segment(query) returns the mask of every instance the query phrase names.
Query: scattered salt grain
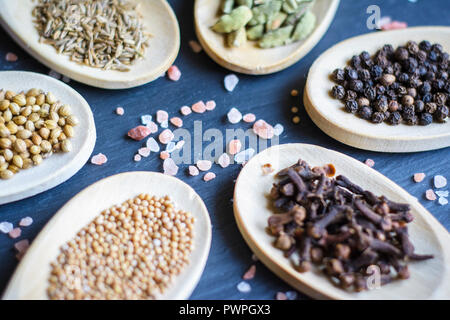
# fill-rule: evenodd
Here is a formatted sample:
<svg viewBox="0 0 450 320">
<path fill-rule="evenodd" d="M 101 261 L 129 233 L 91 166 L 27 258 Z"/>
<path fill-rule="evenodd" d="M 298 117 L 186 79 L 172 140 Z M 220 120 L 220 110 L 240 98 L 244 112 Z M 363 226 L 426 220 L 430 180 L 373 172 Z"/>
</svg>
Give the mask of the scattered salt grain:
<svg viewBox="0 0 450 320">
<path fill-rule="evenodd" d="M 258 257 L 254 254 L 253 253 L 251 258 L 253 262 L 254 260 L 255 262 L 259 261 Z"/>
<path fill-rule="evenodd" d="M 150 149 L 150 151 L 155 152 L 159 152 L 160 150 L 160 148 L 156 140 L 152 137 L 151 137 L 147 140 L 146 145 L 146 147 Z"/>
<path fill-rule="evenodd" d="M 290 94 L 292 94 L 290 95 L 294 97 L 298 96 L 298 90 L 294 89 L 292 90 L 291 90 Z"/>
<path fill-rule="evenodd" d="M 287 291 L 285 294 L 288 300 L 296 300 L 298 296 L 298 293 L 295 291 Z"/>
<path fill-rule="evenodd" d="M 248 113 L 243 116 L 243 121 L 247 123 L 251 123 L 255 121 L 256 120 L 256 116 L 252 113 Z"/>
<path fill-rule="evenodd" d="M 176 149 L 176 145 L 175 142 L 172 141 L 168 143 L 166 147 L 166 150 L 165 151 L 169 153 L 171 153 Z"/>
<path fill-rule="evenodd" d="M 147 114 L 146 115 L 142 115 L 141 118 L 141 122 L 143 125 L 147 125 L 152 122 L 152 116 Z"/>
<path fill-rule="evenodd" d="M 247 149 L 240 152 L 235 155 L 234 159 L 236 163 L 242 163 L 246 162 L 254 155 L 255 151 L 254 149 L 250 148 Z"/>
<path fill-rule="evenodd" d="M 12 229 L 9 233 L 9 237 L 14 239 L 20 237 L 21 235 L 21 229 L 19 228 L 16 228 Z"/>
<path fill-rule="evenodd" d="M 208 160 L 198 160 L 196 164 L 199 170 L 202 171 L 206 171 L 210 170 L 212 166 L 212 162 Z"/>
<path fill-rule="evenodd" d="M 185 116 L 186 116 L 192 113 L 192 111 L 190 107 L 188 106 L 182 106 L 180 109 L 180 113 Z"/>
<path fill-rule="evenodd" d="M 193 111 L 197 113 L 204 113 L 206 110 L 206 106 L 204 102 L 202 101 L 197 101 L 199 102 L 194 103 L 191 108 L 192 110 Z"/>
<path fill-rule="evenodd" d="M 216 102 L 213 100 L 209 100 L 211 101 L 207 101 L 205 105 L 206 110 L 211 111 L 215 109 L 216 107 Z"/>
<path fill-rule="evenodd" d="M 448 203 L 448 199 L 444 197 L 439 197 L 438 202 L 440 205 L 447 205 Z"/>
<path fill-rule="evenodd" d="M 124 109 L 121 107 L 117 107 L 115 111 L 117 115 L 121 116 L 124 115 Z"/>
<path fill-rule="evenodd" d="M 415 173 L 413 177 L 413 180 L 417 183 L 422 182 L 424 179 L 426 175 L 424 174 L 426 173 Z"/>
<path fill-rule="evenodd" d="M 143 157 L 147 157 L 149 156 L 151 152 L 150 148 L 146 147 L 145 147 L 138 149 L 138 154 Z"/>
<path fill-rule="evenodd" d="M 167 144 L 174 139 L 174 136 L 171 130 L 170 129 L 166 129 L 160 133 L 159 137 L 159 141 L 163 144 Z"/>
<path fill-rule="evenodd" d="M 165 129 L 168 128 L 168 123 L 170 123 L 166 120 L 167 121 L 164 121 L 160 124 L 161 128 Z"/>
<path fill-rule="evenodd" d="M 177 127 L 181 127 L 183 126 L 183 122 L 181 118 L 178 117 L 174 117 L 170 119 L 170 121 L 173 125 Z"/>
<path fill-rule="evenodd" d="M 241 282 L 237 285 L 237 287 L 238 291 L 242 293 L 249 293 L 251 290 L 251 286 L 247 282 L 243 281 Z"/>
<path fill-rule="evenodd" d="M 254 133 L 263 139 L 271 139 L 274 135 L 274 128 L 264 120 L 260 119 L 254 123 L 253 128 Z"/>
<path fill-rule="evenodd" d="M 425 194 L 425 198 L 428 200 L 433 201 L 437 199 L 436 195 L 432 189 L 427 189 L 429 190 L 426 190 Z"/>
<path fill-rule="evenodd" d="M 150 130 L 150 134 L 156 133 L 158 131 L 158 127 L 156 123 L 152 121 L 150 122 L 146 125 L 149 130 Z"/>
<path fill-rule="evenodd" d="M 181 72 L 177 66 L 173 65 L 168 69 L 167 74 L 169 79 L 173 81 L 177 81 L 179 80 L 181 76 Z"/>
<path fill-rule="evenodd" d="M 178 171 L 178 167 L 175 163 L 173 159 L 169 158 L 165 159 L 163 164 L 164 174 L 172 175 L 172 176 L 176 175 Z"/>
<path fill-rule="evenodd" d="M 9 233 L 14 228 L 12 223 L 6 222 L 1 222 L 0 225 L 0 232 L 4 233 L 5 234 Z"/>
<path fill-rule="evenodd" d="M 250 280 L 254 278 L 256 271 L 256 265 L 252 265 L 244 274 L 242 277 L 244 280 Z"/>
<path fill-rule="evenodd" d="M 188 169 L 189 170 L 189 174 L 192 176 L 197 176 L 199 173 L 199 171 L 196 166 L 190 165 Z"/>
<path fill-rule="evenodd" d="M 189 45 L 194 53 L 200 53 L 202 51 L 202 47 L 201 46 L 198 42 L 194 40 L 190 40 L 189 43 Z"/>
<path fill-rule="evenodd" d="M 366 159 L 364 163 L 368 166 L 372 168 L 375 164 L 374 160 L 369 158 L 370 159 Z"/>
<path fill-rule="evenodd" d="M 168 113 L 166 111 L 162 110 L 158 110 L 156 113 L 156 121 L 159 123 L 161 123 L 165 121 L 168 121 L 169 117 Z"/>
<path fill-rule="evenodd" d="M 279 136 L 283 133 L 284 129 L 284 128 L 281 124 L 277 124 L 273 127 L 274 133 L 274 135 Z"/>
<path fill-rule="evenodd" d="M 224 153 L 218 158 L 217 163 L 223 168 L 225 168 L 229 166 L 230 164 L 230 158 L 227 153 Z"/>
<path fill-rule="evenodd" d="M 436 193 L 436 195 L 440 197 L 448 197 L 449 195 L 449 191 L 438 190 L 434 192 Z"/>
<path fill-rule="evenodd" d="M 270 174 L 270 173 L 274 172 L 274 169 L 270 163 L 265 163 L 267 164 L 262 165 L 262 170 L 264 175 Z"/>
<path fill-rule="evenodd" d="M 134 156 L 134 161 L 137 162 L 141 161 L 142 157 L 140 156 L 142 155 L 136 154 Z"/>
<path fill-rule="evenodd" d="M 281 292 L 277 292 L 276 295 L 276 300 L 287 300 L 287 297 L 285 293 Z"/>
<path fill-rule="evenodd" d="M 143 126 L 141 125 L 129 130 L 128 135 L 131 138 L 135 140 L 139 141 L 151 134 L 151 130 L 147 126 Z"/>
<path fill-rule="evenodd" d="M 224 77 L 224 86 L 225 88 L 228 92 L 232 92 L 235 88 L 237 85 L 239 81 L 239 79 L 235 74 L 231 74 Z"/>
<path fill-rule="evenodd" d="M 291 112 L 293 113 L 297 113 L 299 111 L 298 108 L 299 107 L 295 107 L 295 106 L 291 108 Z"/>
<path fill-rule="evenodd" d="M 179 141 L 176 143 L 175 149 L 180 150 L 182 149 L 185 144 L 185 141 L 183 140 Z"/>
<path fill-rule="evenodd" d="M 23 227 L 27 227 L 31 225 L 33 223 L 33 219 L 30 217 L 25 217 L 21 219 L 19 223 L 19 226 Z"/>
<path fill-rule="evenodd" d="M 29 240 L 25 239 L 24 240 L 18 241 L 18 242 L 14 244 L 15 249 L 20 253 L 25 253 L 29 246 Z"/>
<path fill-rule="evenodd" d="M 18 56 L 15 54 L 11 52 L 8 52 L 5 57 L 6 61 L 11 62 L 16 62 L 18 60 Z"/>
<path fill-rule="evenodd" d="M 292 119 L 293 123 L 296 124 L 300 123 L 300 117 L 298 116 L 294 116 Z"/>
<path fill-rule="evenodd" d="M 91 159 L 91 163 L 95 165 L 102 165 L 107 162 L 107 158 L 104 154 L 100 153 L 96 155 L 94 155 Z"/>
<path fill-rule="evenodd" d="M 446 186 L 447 184 L 447 180 L 444 176 L 440 175 L 436 175 L 435 177 L 434 175 L 434 184 L 435 188 L 442 188 Z"/>
<path fill-rule="evenodd" d="M 203 178 L 204 181 L 207 182 L 212 180 L 216 178 L 216 174 L 212 172 L 209 172 L 205 174 Z"/>
<path fill-rule="evenodd" d="M 385 24 L 381 26 L 381 30 L 385 31 L 389 30 L 393 30 L 404 29 L 408 27 L 407 23 L 405 22 L 396 21 L 392 21 L 392 22 Z"/>
<path fill-rule="evenodd" d="M 241 112 L 237 109 L 233 107 L 234 108 L 231 108 L 227 115 L 228 121 L 233 124 L 235 124 L 241 121 L 242 120 L 242 116 Z"/>
<path fill-rule="evenodd" d="M 61 78 L 61 74 L 53 70 L 50 70 L 48 74 L 50 74 L 48 75 L 58 80 L 62 79 Z"/>
<path fill-rule="evenodd" d="M 166 151 L 162 151 L 160 154 L 160 159 L 165 160 L 169 158 L 170 156 L 170 154 Z"/>
</svg>

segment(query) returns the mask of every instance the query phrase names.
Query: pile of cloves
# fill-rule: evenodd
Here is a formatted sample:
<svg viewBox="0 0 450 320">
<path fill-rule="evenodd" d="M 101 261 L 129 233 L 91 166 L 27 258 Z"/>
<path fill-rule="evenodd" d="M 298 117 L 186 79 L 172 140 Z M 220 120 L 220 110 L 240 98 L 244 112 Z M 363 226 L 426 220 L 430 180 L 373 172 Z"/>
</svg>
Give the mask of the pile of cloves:
<svg viewBox="0 0 450 320">
<path fill-rule="evenodd" d="M 432 259 L 433 255 L 419 255 L 414 252 L 414 247 L 409 238 L 407 224 L 413 220 L 409 205 L 392 201 L 383 196 L 378 196 L 353 183 L 347 177 L 340 175 L 334 178 L 335 170 L 333 165 L 311 168 L 304 160 L 299 160 L 296 164 L 277 173 L 276 178 L 280 180 L 273 185 L 270 194 L 275 212 L 268 220 L 268 230 L 276 239 L 273 245 L 284 251 L 286 257 L 290 258 L 298 272 L 310 271 L 312 264 L 317 265 L 330 279 L 335 284 L 342 288 L 360 291 L 369 289 L 369 278 L 373 276 L 373 265 L 379 269 L 379 284 L 384 285 L 396 279 L 409 279 L 408 261 Z"/>
</svg>

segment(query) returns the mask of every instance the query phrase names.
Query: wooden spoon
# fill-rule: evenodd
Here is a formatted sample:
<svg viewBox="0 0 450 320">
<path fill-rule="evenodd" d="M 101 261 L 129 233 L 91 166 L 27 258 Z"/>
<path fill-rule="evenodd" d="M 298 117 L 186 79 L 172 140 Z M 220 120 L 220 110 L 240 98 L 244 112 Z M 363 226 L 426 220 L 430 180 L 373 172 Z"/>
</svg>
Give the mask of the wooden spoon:
<svg viewBox="0 0 450 320">
<path fill-rule="evenodd" d="M 35 239 L 17 268 L 4 294 L 3 299 L 48 299 L 46 292 L 50 270 L 50 263 L 56 259 L 61 246 L 74 237 L 79 230 L 89 223 L 104 210 L 132 198 L 142 193 L 146 193 L 160 197 L 168 195 L 178 208 L 189 212 L 195 217 L 194 228 L 194 249 L 189 256 L 190 262 L 186 268 L 177 276 L 167 290 L 160 298 L 167 299 L 184 299 L 188 298 L 197 284 L 203 271 L 209 252 L 211 240 L 211 225 L 208 212 L 200 196 L 187 184 L 174 177 L 154 172 L 128 172 L 119 174 L 103 179 L 83 190 L 60 209 Z"/>
<path fill-rule="evenodd" d="M 450 289 L 448 285 L 450 279 L 450 236 L 444 227 L 413 197 L 392 181 L 363 163 L 343 154 L 317 146 L 305 144 L 286 144 L 275 146 L 265 150 L 254 157 L 245 165 L 237 179 L 234 195 L 234 213 L 239 228 L 248 245 L 263 263 L 282 279 L 297 289 L 314 298 L 341 299 L 450 299 Z M 415 220 L 408 225 L 411 240 L 419 253 L 433 254 L 435 259 L 413 263 L 409 266 L 411 278 L 407 280 L 399 280 L 384 286 L 379 289 L 357 293 L 343 290 L 333 285 L 324 275 L 314 268 L 308 273 L 298 273 L 284 256 L 282 251 L 273 246 L 274 238 L 266 232 L 268 218 L 273 214 L 269 207 L 268 195 L 271 189 L 275 173 L 297 162 L 300 157 L 312 166 L 320 166 L 331 163 L 335 166 L 338 174 L 343 174 L 356 183 L 378 195 L 387 195 L 391 200 L 410 203 Z M 269 162 L 275 170 L 272 174 L 263 175 L 262 166 Z"/>
<path fill-rule="evenodd" d="M 31 0 L 18 0 L 14 1 L 3 1 L 0 11 L 0 22 L 4 28 L 19 45 L 31 55 L 46 66 L 70 78 L 92 86 L 110 89 L 119 89 L 135 87 L 152 81 L 164 74 L 174 61 L 178 53 L 180 45 L 180 35 L 177 19 L 170 6 L 165 0 L 139 1 L 138 11 L 142 16 L 142 20 L 145 27 L 145 31 L 151 34 L 148 47 L 144 58 L 137 61 L 128 72 L 123 72 L 111 70 L 103 70 L 86 66 L 70 61 L 69 57 L 57 53 L 54 47 L 43 43 L 39 43 L 39 35 L 33 23 L 32 10 L 37 3 Z"/>
<path fill-rule="evenodd" d="M 196 34 L 202 46 L 207 54 L 218 64 L 230 70 L 241 73 L 257 75 L 273 73 L 284 69 L 295 63 L 308 53 L 317 43 L 322 37 L 327 30 L 334 16 L 340 0 L 324 0 L 316 1 L 311 10 L 316 15 L 317 19 L 315 30 L 311 33 L 307 39 L 288 45 L 267 49 L 263 49 L 256 47 L 254 42 L 249 41 L 243 46 L 239 48 L 230 48 L 224 45 L 224 36 L 211 30 L 211 28 L 219 17 L 219 9 L 221 0 L 196 0 L 194 9 Z"/>
<path fill-rule="evenodd" d="M 386 123 L 375 124 L 357 117 L 345 111 L 342 102 L 331 97 L 329 92 L 335 84 L 329 77 L 335 68 L 343 68 L 351 57 L 365 50 L 373 54 L 386 43 L 394 46 L 403 45 L 409 40 L 417 41 L 428 40 L 433 43 L 441 43 L 446 51 L 450 51 L 450 27 L 415 27 L 394 31 L 376 32 L 348 39 L 335 45 L 319 56 L 310 69 L 304 93 L 304 105 L 309 115 L 318 127 L 330 136 L 343 143 L 362 149 L 386 152 L 412 152 L 436 149 L 450 146 L 450 122 L 447 118 L 446 123 L 433 123 L 427 126 L 400 124 L 396 126 L 392 126 Z"/>
<path fill-rule="evenodd" d="M 38 166 L 34 166 L 28 169 L 20 171 L 8 180 L 0 180 L 0 204 L 11 202 L 29 197 L 52 188 L 67 180 L 81 169 L 91 154 L 95 144 L 96 138 L 96 130 L 92 112 L 88 104 L 82 96 L 66 84 L 51 77 L 36 73 L 17 71 L 4 71 L 0 73 L 0 88 L 16 92 L 27 91 L 32 88 L 36 88 L 41 89 L 45 92 L 52 92 L 60 102 L 71 106 L 73 114 L 79 119 L 79 124 L 74 127 L 75 132 L 75 136 L 70 139 L 73 149 L 70 153 L 56 153 L 46 159 Z"/>
</svg>

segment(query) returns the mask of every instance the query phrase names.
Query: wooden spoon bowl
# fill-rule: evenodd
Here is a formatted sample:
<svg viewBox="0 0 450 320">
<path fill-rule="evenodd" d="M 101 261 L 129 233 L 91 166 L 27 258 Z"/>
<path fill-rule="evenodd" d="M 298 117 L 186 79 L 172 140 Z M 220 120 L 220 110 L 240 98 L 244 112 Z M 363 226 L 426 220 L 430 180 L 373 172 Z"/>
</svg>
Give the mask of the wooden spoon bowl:
<svg viewBox="0 0 450 320">
<path fill-rule="evenodd" d="M 400 187 L 380 173 L 361 162 L 338 152 L 312 145 L 296 143 L 273 146 L 263 151 L 254 157 L 245 165 L 237 179 L 234 194 L 234 212 L 237 224 L 241 233 L 249 246 L 259 259 L 278 276 L 295 288 L 314 298 L 327 299 L 450 299 L 450 289 L 448 285 L 450 279 L 450 236 L 444 227 L 413 197 Z M 275 238 L 266 232 L 268 218 L 273 214 L 269 206 L 268 196 L 274 181 L 274 173 L 296 163 L 300 157 L 312 166 L 320 166 L 330 163 L 334 165 L 338 174 L 342 174 L 358 185 L 379 195 L 386 195 L 394 201 L 410 203 L 415 220 L 409 224 L 410 239 L 419 253 L 433 254 L 435 259 L 410 263 L 409 268 L 411 276 L 409 280 L 397 280 L 378 289 L 358 293 L 344 290 L 334 286 L 324 274 L 314 268 L 310 272 L 302 273 L 297 272 L 281 251 L 273 246 Z M 275 170 L 272 174 L 263 175 L 262 166 L 269 162 Z"/>
<path fill-rule="evenodd" d="M 177 56 L 180 45 L 180 36 L 178 23 L 176 17 L 169 4 L 164 0 L 153 0 L 149 1 L 139 0 L 138 12 L 142 15 L 142 19 L 146 32 L 150 33 L 149 46 L 146 50 L 145 56 L 130 67 L 130 71 L 126 72 L 99 69 L 79 64 L 70 60 L 68 56 L 58 54 L 55 48 L 50 45 L 39 43 L 39 35 L 33 23 L 32 11 L 37 2 L 30 0 L 17 0 L 13 1 L 3 1 L 0 10 L 0 22 L 4 28 L 22 48 L 39 61 L 48 67 L 70 78 L 92 86 L 109 89 L 121 89 L 135 87 L 153 81 L 162 75 L 171 65 Z"/>
<path fill-rule="evenodd" d="M 317 18 L 316 26 L 313 32 L 309 35 L 307 39 L 284 46 L 267 49 L 263 49 L 256 47 L 254 42 L 249 41 L 243 46 L 239 48 L 230 48 L 225 46 L 224 36 L 211 30 L 211 26 L 220 18 L 218 14 L 221 0 L 196 0 L 194 9 L 196 33 L 199 41 L 207 54 L 217 63 L 225 68 L 237 72 L 255 75 L 270 74 L 285 69 L 298 61 L 312 49 L 324 35 L 333 19 L 340 0 L 317 0 L 311 9 Z"/>
</svg>

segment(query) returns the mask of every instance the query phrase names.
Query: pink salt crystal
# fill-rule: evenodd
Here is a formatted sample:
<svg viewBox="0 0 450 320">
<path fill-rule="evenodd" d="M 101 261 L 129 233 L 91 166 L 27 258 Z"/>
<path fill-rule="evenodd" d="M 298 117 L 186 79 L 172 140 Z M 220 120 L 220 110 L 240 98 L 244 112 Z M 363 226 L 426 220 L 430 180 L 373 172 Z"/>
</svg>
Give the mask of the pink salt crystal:
<svg viewBox="0 0 450 320">
<path fill-rule="evenodd" d="M 256 116 L 252 113 L 248 113 L 243 116 L 243 121 L 247 123 L 251 123 L 255 121 L 256 120 Z"/>
<path fill-rule="evenodd" d="M 277 292 L 276 296 L 276 300 L 287 300 L 287 297 L 285 293 L 281 292 Z"/>
<path fill-rule="evenodd" d="M 143 157 L 147 157 L 149 156 L 151 151 L 150 148 L 146 147 L 145 147 L 138 149 L 138 154 Z"/>
<path fill-rule="evenodd" d="M 146 126 L 141 125 L 132 129 L 128 132 L 128 136 L 133 139 L 139 141 L 151 134 L 151 129 Z"/>
<path fill-rule="evenodd" d="M 11 52 L 8 52 L 5 57 L 6 61 L 11 62 L 16 62 L 18 60 L 18 56 L 15 54 Z"/>
<path fill-rule="evenodd" d="M 211 169 L 212 165 L 212 162 L 208 160 L 198 160 L 196 164 L 199 170 L 203 171 L 207 171 Z"/>
<path fill-rule="evenodd" d="M 160 154 L 160 158 L 163 160 L 165 160 L 169 158 L 170 157 L 170 153 L 166 151 L 162 151 Z"/>
<path fill-rule="evenodd" d="M 253 126 L 253 130 L 255 134 L 257 134 L 260 138 L 267 139 L 271 139 L 274 135 L 274 130 L 272 126 L 265 121 L 261 119 L 261 120 L 256 121 Z"/>
<path fill-rule="evenodd" d="M 15 228 L 9 232 L 9 233 L 10 238 L 14 238 L 13 239 L 17 238 L 21 236 L 21 229 L 19 228 Z"/>
<path fill-rule="evenodd" d="M 424 179 L 426 175 L 424 174 L 426 173 L 415 173 L 413 177 L 413 180 L 417 183 L 422 182 Z"/>
<path fill-rule="evenodd" d="M 181 73 L 178 67 L 174 65 L 173 65 L 168 69 L 167 74 L 170 80 L 174 81 L 178 81 L 180 79 L 181 75 Z"/>
<path fill-rule="evenodd" d="M 29 240 L 25 239 L 24 240 L 18 241 L 18 242 L 14 244 L 15 249 L 20 253 L 23 253 L 28 249 L 29 245 Z"/>
<path fill-rule="evenodd" d="M 137 162 L 141 161 L 142 158 L 141 155 L 137 154 L 134 156 L 134 161 Z"/>
<path fill-rule="evenodd" d="M 91 159 L 91 163 L 97 165 L 102 165 L 107 162 L 107 158 L 104 154 L 100 153 L 96 155 L 94 155 Z"/>
<path fill-rule="evenodd" d="M 156 133 L 158 131 L 158 127 L 156 123 L 152 121 L 146 124 L 147 128 L 149 128 L 150 132 L 150 134 Z"/>
<path fill-rule="evenodd" d="M 191 48 L 194 53 L 198 53 L 202 51 L 202 47 L 201 46 L 198 42 L 194 40 L 190 40 L 189 43 L 189 44 Z"/>
<path fill-rule="evenodd" d="M 216 176 L 213 172 L 209 172 L 205 174 L 203 178 L 204 181 L 207 182 L 216 178 Z"/>
<path fill-rule="evenodd" d="M 274 169 L 270 163 L 267 163 L 262 166 L 262 168 L 263 174 L 266 175 L 271 173 L 274 172 Z"/>
<path fill-rule="evenodd" d="M 425 198 L 428 200 L 433 201 L 437 199 L 437 197 L 433 190 L 431 189 L 427 189 L 429 190 L 426 190 L 425 194 Z"/>
<path fill-rule="evenodd" d="M 229 166 L 230 164 L 230 158 L 227 153 L 224 153 L 218 158 L 217 163 L 223 168 L 225 168 Z"/>
<path fill-rule="evenodd" d="M 371 167 L 373 167 L 375 164 L 374 160 L 370 159 L 366 159 L 364 163 L 368 166 Z"/>
<path fill-rule="evenodd" d="M 183 126 L 183 122 L 181 118 L 178 117 L 174 117 L 170 119 L 170 121 L 173 125 L 177 127 L 181 127 Z"/>
<path fill-rule="evenodd" d="M 192 111 L 190 107 L 188 106 L 182 106 L 180 109 L 180 113 L 185 116 L 186 116 L 192 113 Z"/>
<path fill-rule="evenodd" d="M 170 129 L 166 129 L 160 133 L 159 137 L 159 141 L 163 144 L 167 144 L 174 139 L 174 136 L 171 130 Z"/>
<path fill-rule="evenodd" d="M 384 23 L 381 27 L 381 29 L 386 31 L 387 30 L 391 30 L 404 29 L 408 27 L 407 23 L 405 22 L 396 21 L 392 21 L 392 22 L 385 24 Z"/>
<path fill-rule="evenodd" d="M 203 101 L 200 101 L 196 102 L 196 103 L 192 105 L 192 111 L 196 112 L 197 113 L 204 113 L 206 110 L 206 106 Z"/>
<path fill-rule="evenodd" d="M 115 114 L 122 116 L 124 113 L 124 109 L 121 107 L 117 107 L 115 112 L 117 113 Z"/>
<path fill-rule="evenodd" d="M 256 271 L 256 265 L 252 265 L 248 270 L 243 276 L 242 278 L 245 280 L 250 280 L 254 278 Z"/>
<path fill-rule="evenodd" d="M 27 227 L 31 225 L 33 223 L 33 219 L 30 217 L 24 217 L 26 218 L 22 218 L 19 223 L 19 226 L 23 227 Z"/>
<path fill-rule="evenodd" d="M 199 173 L 199 171 L 196 166 L 190 165 L 188 169 L 189 170 L 189 174 L 192 176 L 197 176 Z"/>
<path fill-rule="evenodd" d="M 242 144 L 240 140 L 236 139 L 232 140 L 231 140 L 228 145 L 228 151 L 231 155 L 235 155 L 236 154 L 241 150 Z"/>
<path fill-rule="evenodd" d="M 207 101 L 205 105 L 206 110 L 211 111 L 215 109 L 216 107 L 216 102 L 213 100 L 209 100 L 211 101 Z"/>
<path fill-rule="evenodd" d="M 165 159 L 163 164 L 164 174 L 172 175 L 173 176 L 177 174 L 178 170 L 178 166 L 177 166 L 172 158 L 168 158 L 166 159 Z"/>
<path fill-rule="evenodd" d="M 156 120 L 158 123 L 162 123 L 166 121 L 168 121 L 169 117 L 168 113 L 166 111 L 162 110 L 158 110 L 156 113 Z"/>
</svg>

